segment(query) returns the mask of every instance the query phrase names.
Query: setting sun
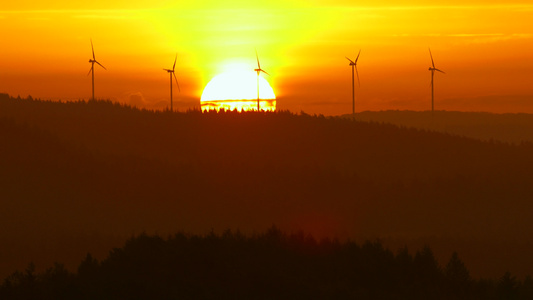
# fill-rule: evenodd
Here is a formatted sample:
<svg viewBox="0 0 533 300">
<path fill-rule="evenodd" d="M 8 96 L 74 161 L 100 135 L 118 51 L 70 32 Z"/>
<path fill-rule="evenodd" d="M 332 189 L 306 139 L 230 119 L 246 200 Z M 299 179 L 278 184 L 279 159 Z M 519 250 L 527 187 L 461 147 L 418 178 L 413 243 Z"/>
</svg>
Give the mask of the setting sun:
<svg viewBox="0 0 533 300">
<path fill-rule="evenodd" d="M 202 110 L 221 110 L 219 109 L 245 111 L 257 109 L 258 85 L 258 78 L 255 72 L 251 71 L 232 71 L 223 73 L 214 77 L 206 86 L 201 97 L 201 102 Z M 276 97 L 272 88 L 266 79 L 259 75 L 259 95 L 260 101 L 259 105 L 261 110 L 274 111 L 276 107 Z"/>
</svg>

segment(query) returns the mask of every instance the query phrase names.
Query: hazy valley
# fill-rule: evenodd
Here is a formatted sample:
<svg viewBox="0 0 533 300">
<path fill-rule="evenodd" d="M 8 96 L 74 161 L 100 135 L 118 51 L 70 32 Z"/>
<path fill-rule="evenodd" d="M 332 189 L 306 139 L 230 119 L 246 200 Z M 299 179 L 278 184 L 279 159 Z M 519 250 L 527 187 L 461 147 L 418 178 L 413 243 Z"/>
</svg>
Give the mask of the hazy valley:
<svg viewBox="0 0 533 300">
<path fill-rule="evenodd" d="M 101 258 L 132 235 L 144 232 L 166 235 L 182 231 L 200 234 L 228 229 L 251 233 L 265 230 L 274 224 L 287 232 L 302 230 L 319 238 L 327 236 L 354 240 L 379 239 L 394 250 L 406 245 L 414 251 L 429 243 L 439 260 L 446 261 L 455 249 L 475 276 L 501 276 L 507 270 L 519 276 L 527 275 L 533 268 L 532 250 L 533 218 L 530 201 L 533 197 L 533 147 L 531 143 L 507 144 L 497 140 L 516 141 L 513 131 L 508 135 L 481 122 L 461 125 L 461 135 L 476 127 L 477 137 L 495 140 L 490 142 L 449 134 L 379 123 L 389 120 L 386 113 L 359 113 L 357 121 L 285 112 L 266 113 L 198 112 L 177 113 L 145 111 L 108 102 L 62 103 L 3 97 L 0 101 L 0 200 L 3 208 L 0 212 L 0 256 L 5 258 L 0 266 L 0 278 L 33 262 L 44 268 L 57 260 L 73 267 L 88 252 Z M 502 115 L 483 115 L 483 119 L 506 128 L 532 128 L 531 116 L 524 115 L 525 124 L 508 124 Z M 438 112 L 437 118 L 466 119 L 470 114 Z M 403 112 L 414 122 L 422 113 Z M 369 114 L 375 122 L 363 122 Z"/>
</svg>

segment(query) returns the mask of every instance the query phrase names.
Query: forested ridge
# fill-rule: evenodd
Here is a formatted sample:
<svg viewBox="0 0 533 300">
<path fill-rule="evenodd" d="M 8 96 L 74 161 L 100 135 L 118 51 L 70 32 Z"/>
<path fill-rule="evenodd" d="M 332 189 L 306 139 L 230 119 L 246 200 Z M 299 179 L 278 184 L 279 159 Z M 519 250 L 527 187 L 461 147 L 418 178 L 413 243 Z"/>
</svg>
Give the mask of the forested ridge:
<svg viewBox="0 0 533 300">
<path fill-rule="evenodd" d="M 0 203 L 3 208 L 0 212 L 0 255 L 6 258 L 0 267 L 1 278 L 32 261 L 42 268 L 57 260 L 72 268 L 87 251 L 102 259 L 111 247 L 118 247 L 127 237 L 140 232 L 171 234 L 181 230 L 194 233 L 233 228 L 247 233 L 264 230 L 274 224 L 285 230 L 305 230 L 318 238 L 361 239 L 381 238 L 385 242 L 399 246 L 429 239 L 437 257 L 442 263 L 454 251 L 459 251 L 474 276 L 500 276 L 508 270 L 522 278 L 533 269 L 532 253 L 533 215 L 530 204 L 533 194 L 533 147 L 529 144 L 513 145 L 500 142 L 486 142 L 454 135 L 398 126 L 284 112 L 263 113 L 146 111 L 105 101 L 55 102 L 5 97 L 0 97 Z"/>
<path fill-rule="evenodd" d="M 498 114 L 483 112 L 434 111 L 433 115 L 430 111 L 421 112 L 413 111 L 407 111 L 389 110 L 387 111 L 366 111 L 357 113 L 357 119 L 361 121 L 387 123 L 395 125 L 435 131 L 474 138 L 486 141 L 494 140 L 517 144 L 528 143 L 533 143 L 533 115 L 525 113 L 510 113 Z M 343 117 L 351 117 L 349 114 Z"/>
<path fill-rule="evenodd" d="M 349 241 L 343 242 L 326 238 L 318 240 L 302 232 L 287 234 L 272 226 L 267 232 L 246 236 L 239 232 L 225 231 L 221 236 L 212 232 L 206 235 L 174 234 L 165 239 L 159 236 L 142 234 L 129 239 L 123 247 L 113 249 L 101 262 L 88 253 L 75 272 L 70 272 L 61 264 L 57 263 L 43 272 L 37 272 L 31 263 L 23 272 L 17 271 L 6 278 L 0 288 L 1 299 L 229 299 L 478 299 L 531 299 L 533 295 L 533 281 L 531 277 L 520 280 L 508 273 L 497 279 L 473 279 L 463 262 L 455 252 L 444 266 L 439 265 L 430 248 L 426 246 L 412 254 L 406 247 L 394 252 L 386 248 L 378 241 L 359 244 Z"/>
</svg>

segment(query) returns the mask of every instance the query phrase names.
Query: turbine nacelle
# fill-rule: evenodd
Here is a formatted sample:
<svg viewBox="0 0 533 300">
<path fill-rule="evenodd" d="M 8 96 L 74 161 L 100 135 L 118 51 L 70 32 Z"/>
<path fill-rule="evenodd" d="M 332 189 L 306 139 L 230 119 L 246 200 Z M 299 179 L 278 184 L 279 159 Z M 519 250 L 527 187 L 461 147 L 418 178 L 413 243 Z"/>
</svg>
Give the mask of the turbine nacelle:
<svg viewBox="0 0 533 300">
<path fill-rule="evenodd" d="M 355 120 L 355 82 L 354 73 L 357 74 L 358 85 L 360 86 L 360 82 L 357 68 L 357 64 L 361 51 L 360 49 L 355 60 L 351 60 L 351 59 L 345 56 L 345 57 L 349 62 L 349 66 L 351 66 L 352 72 L 352 112 L 354 120 Z"/>
<path fill-rule="evenodd" d="M 96 61 L 93 44 L 91 38 L 91 45 L 92 55 L 92 59 L 89 59 L 89 63 L 91 63 L 91 67 L 87 75 L 87 76 L 92 73 L 92 97 L 93 101 L 95 99 L 94 92 L 94 65 L 95 63 L 99 65 L 105 70 L 107 70 L 102 64 L 97 61 Z"/>
<path fill-rule="evenodd" d="M 173 64 L 173 68 L 171 69 L 162 69 L 171 75 L 170 76 L 170 97 L 171 111 L 173 111 L 172 89 L 173 81 L 172 83 L 172 78 L 173 76 L 178 89 L 178 92 L 181 92 L 180 88 L 175 72 L 175 68 L 177 60 L 177 54 L 176 54 L 174 63 Z"/>
<path fill-rule="evenodd" d="M 351 60 L 350 58 L 346 57 L 345 58 L 350 62 L 349 65 L 350 66 L 352 67 L 352 73 L 354 69 L 357 74 L 357 78 L 359 86 L 360 86 L 360 82 L 357 68 L 357 64 L 361 51 L 362 50 L 360 50 L 355 60 Z M 353 82 L 353 77 L 352 80 Z"/>
<path fill-rule="evenodd" d="M 257 50 L 255 48 L 257 64 L 257 68 L 253 70 L 257 73 L 257 111 L 260 111 L 260 102 L 259 83 L 259 77 L 261 72 L 266 73 L 264 74 L 270 75 L 269 73 L 262 69 L 261 70 L 260 62 L 258 56 Z"/>
<path fill-rule="evenodd" d="M 430 67 L 429 68 L 428 70 L 433 72 L 436 71 L 440 72 L 444 74 L 445 74 L 445 72 L 439 69 Z"/>
<path fill-rule="evenodd" d="M 255 69 L 254 70 L 256 73 L 257 71 L 258 77 L 261 72 L 262 72 L 268 75 L 270 75 L 269 73 L 262 69 L 261 70 L 260 63 L 258 56 L 257 50 L 256 49 L 256 53 L 257 65 L 258 67 Z"/>
<path fill-rule="evenodd" d="M 349 59 L 350 64 L 349 62 L 349 66 L 355 66 L 358 64 L 347 57 L 345 57 L 348 61 Z"/>
<path fill-rule="evenodd" d="M 431 51 L 428 47 L 429 51 L 429 52 L 432 64 L 432 67 L 428 67 L 430 68 L 428 70 L 433 72 L 436 71 L 443 73 L 446 73 L 444 72 L 443 71 L 436 68 L 435 65 L 432 55 Z"/>
<path fill-rule="evenodd" d="M 445 73 L 445 72 L 441 70 L 436 68 L 435 65 L 430 48 L 428 48 L 432 65 L 432 66 L 429 67 L 428 70 L 431 71 L 431 84 L 430 82 L 431 90 L 431 110 L 433 116 L 434 108 L 434 75 L 435 71 L 442 72 L 440 73 Z"/>
<path fill-rule="evenodd" d="M 255 73 L 256 71 L 258 75 L 262 72 L 268 75 L 271 75 L 264 70 L 262 69 L 254 69 Z"/>
<path fill-rule="evenodd" d="M 349 62 L 350 60 L 350 64 L 348 65 L 352 66 L 356 66 L 357 64 L 357 62 L 361 52 L 361 49 L 358 53 L 357 57 L 356 57 L 355 61 L 354 61 L 347 57 L 345 57 Z"/>
</svg>

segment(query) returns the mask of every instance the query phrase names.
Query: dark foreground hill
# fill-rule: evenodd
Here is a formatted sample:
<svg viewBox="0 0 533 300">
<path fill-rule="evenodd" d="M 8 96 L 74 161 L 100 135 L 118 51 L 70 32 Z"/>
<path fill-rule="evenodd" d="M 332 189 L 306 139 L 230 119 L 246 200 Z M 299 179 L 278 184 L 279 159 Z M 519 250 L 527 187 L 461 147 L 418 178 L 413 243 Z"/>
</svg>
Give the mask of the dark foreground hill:
<svg viewBox="0 0 533 300">
<path fill-rule="evenodd" d="M 179 233 L 166 238 L 143 234 L 128 240 L 123 247 L 114 249 L 100 262 L 89 253 L 73 273 L 59 263 L 43 272 L 37 272 L 31 263 L 24 272 L 14 272 L 0 286 L 0 298 L 5 300 L 16 299 L 244 299 L 485 299 L 533 299 L 533 281 L 530 276 L 521 281 L 508 273 L 496 279 L 473 279 L 465 265 L 456 253 L 441 267 L 428 246 L 412 255 L 405 247 L 393 253 L 378 242 L 368 242 L 361 244 L 328 239 L 316 240 L 311 236 L 300 233 L 288 235 L 275 228 L 271 228 L 266 232 L 250 236 L 226 231 L 221 235 L 212 233 L 202 236 Z"/>
<path fill-rule="evenodd" d="M 60 103 L 22 99 L 2 98 L 0 102 L 0 228 L 0 271 L 4 276 L 32 261 L 43 267 L 59 260 L 71 267 L 88 251 L 101 258 L 113 247 L 120 245 L 131 234 L 143 232 L 166 234 L 181 230 L 196 233 L 233 228 L 249 233 L 264 230 L 274 224 L 287 231 L 303 230 L 320 238 L 325 236 L 356 239 L 380 238 L 394 249 L 406 245 L 416 249 L 429 242 L 439 260 L 447 260 L 455 249 L 471 267 L 472 275 L 501 276 L 506 270 L 523 277 L 533 269 L 532 251 L 533 217 L 530 201 L 533 197 L 533 148 L 530 144 L 515 145 L 477 140 L 445 134 L 380 124 L 294 114 L 283 112 L 272 113 L 198 112 L 179 113 L 143 111 L 107 102 Z"/>
</svg>

